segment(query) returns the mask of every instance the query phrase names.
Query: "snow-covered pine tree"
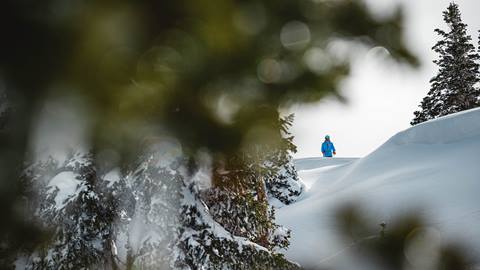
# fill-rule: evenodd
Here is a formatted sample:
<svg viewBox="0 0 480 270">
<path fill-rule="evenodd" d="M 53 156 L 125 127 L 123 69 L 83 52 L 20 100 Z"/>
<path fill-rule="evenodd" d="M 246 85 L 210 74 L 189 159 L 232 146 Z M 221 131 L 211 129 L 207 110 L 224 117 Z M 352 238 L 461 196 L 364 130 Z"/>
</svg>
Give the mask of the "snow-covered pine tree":
<svg viewBox="0 0 480 270">
<path fill-rule="evenodd" d="M 280 133 L 277 139 L 279 140 L 278 147 L 274 148 L 273 151 L 267 152 L 266 160 L 261 165 L 264 176 L 266 186 L 269 199 L 272 202 L 277 200 L 284 204 L 289 204 L 295 201 L 303 191 L 304 187 L 299 180 L 293 161 L 292 154 L 296 153 L 297 149 L 293 142 L 293 137 L 289 130 L 294 120 L 294 114 L 289 115 L 279 119 L 277 127 Z"/>
<path fill-rule="evenodd" d="M 125 269 L 173 269 L 174 257 L 173 251 L 177 241 L 177 231 L 181 227 L 179 223 L 180 207 L 182 196 L 182 189 L 185 180 L 182 171 L 183 160 L 179 157 L 173 158 L 165 151 L 159 151 L 148 151 L 140 158 L 140 162 L 126 177 L 126 181 L 130 187 L 134 199 L 127 202 L 133 208 L 133 212 L 128 213 L 128 224 L 122 231 L 117 244 L 120 250 L 119 255 L 120 261 L 125 261 Z"/>
<path fill-rule="evenodd" d="M 261 245 L 252 241 L 247 237 L 238 236 L 233 234 L 223 226 L 212 218 L 211 212 L 216 212 L 217 218 L 220 214 L 228 215 L 228 211 L 233 209 L 226 207 L 221 207 L 213 210 L 208 207 L 199 196 L 200 192 L 195 185 L 188 185 L 184 190 L 183 194 L 182 211 L 180 217 L 181 227 L 178 244 L 175 250 L 175 269 L 188 270 L 206 269 L 219 270 L 227 269 L 238 270 L 297 270 L 301 269 L 298 265 L 289 261 L 281 254 L 268 249 Z M 283 230 L 277 230 L 272 236 L 282 238 Z M 235 211 L 230 213 L 235 221 L 240 215 Z M 220 201 L 221 205 L 226 206 L 233 201 L 226 200 Z M 240 223 L 237 227 L 242 227 L 245 223 Z M 254 219 L 252 222 L 258 224 Z"/>
<path fill-rule="evenodd" d="M 116 260 L 112 251 L 116 230 L 113 225 L 118 218 L 118 207 L 123 196 L 106 191 L 107 182 L 100 180 L 91 155 L 76 153 L 58 168 L 52 167 L 56 163 L 50 161 L 43 165 L 37 165 L 32 170 L 32 185 L 39 187 L 39 206 L 36 217 L 43 226 L 51 229 L 52 238 L 32 254 L 27 255 L 23 260 L 24 269 L 85 269 L 90 268 L 115 269 Z M 125 185 L 120 190 L 125 190 Z"/>
<path fill-rule="evenodd" d="M 264 183 L 255 171 L 253 166 L 248 166 L 244 155 L 239 154 L 231 157 L 227 160 L 213 166 L 212 179 L 213 187 L 202 190 L 193 176 L 187 183 L 183 190 L 182 211 L 180 217 L 180 223 L 179 238 L 175 254 L 176 259 L 175 264 L 176 269 L 188 270 L 201 269 L 285 269 L 300 269 L 299 266 L 286 260 L 282 254 L 277 253 L 274 249 L 288 246 L 289 231 L 275 224 L 273 209 L 268 206 L 265 195 Z"/>
<path fill-rule="evenodd" d="M 443 17 L 448 26 L 451 31 L 446 32 L 437 28 L 435 31 L 441 38 L 432 49 L 439 54 L 439 58 L 433 62 L 439 66 L 439 72 L 430 80 L 431 88 L 427 95 L 422 101 L 420 106 L 421 110 L 414 112 L 415 118 L 410 122 L 413 125 L 442 116 L 480 106 L 478 99 L 480 95 L 480 90 L 474 87 L 479 80 L 479 66 L 477 62 L 479 56 L 475 51 L 475 47 L 471 42 L 471 38 L 467 33 L 467 25 L 462 22 L 459 8 L 456 3 L 450 3 L 446 11 L 443 12 Z"/>
<path fill-rule="evenodd" d="M 215 169 L 213 173 L 213 187 L 202 192 L 203 201 L 205 201 L 214 220 L 223 226 L 227 231 L 236 236 L 244 237 L 252 242 L 257 243 L 267 249 L 272 249 L 277 245 L 270 240 L 270 236 L 277 226 L 274 222 L 274 218 L 273 213 L 268 204 L 264 181 L 258 170 L 259 166 L 245 152 L 231 157 L 220 164 L 215 165 Z"/>
</svg>

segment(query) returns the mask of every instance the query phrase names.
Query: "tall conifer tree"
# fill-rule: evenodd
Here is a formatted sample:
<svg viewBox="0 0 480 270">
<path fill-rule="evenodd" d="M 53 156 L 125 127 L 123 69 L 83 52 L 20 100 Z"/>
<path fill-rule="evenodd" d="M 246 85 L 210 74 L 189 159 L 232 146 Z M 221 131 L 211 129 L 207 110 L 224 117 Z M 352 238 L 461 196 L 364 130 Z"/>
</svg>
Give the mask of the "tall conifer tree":
<svg viewBox="0 0 480 270">
<path fill-rule="evenodd" d="M 467 33 L 466 29 L 467 25 L 462 22 L 460 12 L 457 4 L 452 2 L 443 13 L 444 20 L 450 29 L 449 33 L 436 28 L 435 31 L 441 38 L 432 49 L 439 54 L 439 58 L 433 62 L 439 66 L 439 72 L 430 80 L 431 88 L 429 92 L 420 105 L 421 110 L 414 112 L 415 116 L 411 123 L 413 125 L 442 116 L 480 106 L 478 99 L 480 95 L 479 90 L 475 88 L 475 84 L 479 81 L 478 70 L 479 66 L 477 62 L 479 56 L 476 52 L 471 38 Z"/>
</svg>

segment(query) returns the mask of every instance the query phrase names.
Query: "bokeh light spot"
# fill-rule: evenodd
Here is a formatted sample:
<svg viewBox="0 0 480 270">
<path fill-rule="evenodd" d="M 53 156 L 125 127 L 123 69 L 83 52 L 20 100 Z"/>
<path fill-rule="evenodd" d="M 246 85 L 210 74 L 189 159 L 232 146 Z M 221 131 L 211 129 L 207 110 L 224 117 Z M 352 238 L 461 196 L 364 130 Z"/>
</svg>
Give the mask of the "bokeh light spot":
<svg viewBox="0 0 480 270">
<path fill-rule="evenodd" d="M 280 35 L 280 39 L 283 46 L 288 49 L 295 50 L 303 49 L 307 46 L 310 41 L 311 37 L 310 29 L 305 23 L 298 21 L 292 21 L 287 23 L 282 27 Z"/>
</svg>

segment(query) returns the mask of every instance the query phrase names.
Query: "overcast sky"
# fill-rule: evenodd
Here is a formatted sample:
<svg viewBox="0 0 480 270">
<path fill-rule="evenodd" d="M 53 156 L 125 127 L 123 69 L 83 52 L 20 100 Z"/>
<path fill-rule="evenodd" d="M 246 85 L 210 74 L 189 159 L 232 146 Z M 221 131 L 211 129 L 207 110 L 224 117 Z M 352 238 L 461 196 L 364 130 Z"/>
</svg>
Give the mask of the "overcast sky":
<svg viewBox="0 0 480 270">
<path fill-rule="evenodd" d="M 400 4 L 404 7 L 405 19 L 406 43 L 422 62 L 422 66 L 416 70 L 406 67 L 393 64 L 388 60 L 383 59 L 376 51 L 360 53 L 354 63 L 351 75 L 342 88 L 342 92 L 349 100 L 349 104 L 342 104 L 332 99 L 326 99 L 316 104 L 291 108 L 296 117 L 292 131 L 295 136 L 295 142 L 298 147 L 296 158 L 319 156 L 321 143 L 325 134 L 329 134 L 337 149 L 338 156 L 345 157 L 361 157 L 370 153 L 396 133 L 407 128 L 419 103 L 429 90 L 429 80 L 437 73 L 437 67 L 431 62 L 437 55 L 430 49 L 439 38 L 434 32 L 435 28 L 447 29 L 441 14 L 451 1 L 445 0 L 365 0 L 377 14 L 382 14 L 391 11 L 394 6 Z M 472 37 L 476 47 L 480 28 L 480 0 L 457 0 L 459 5 L 464 23 L 468 24 L 468 32 Z"/>
</svg>

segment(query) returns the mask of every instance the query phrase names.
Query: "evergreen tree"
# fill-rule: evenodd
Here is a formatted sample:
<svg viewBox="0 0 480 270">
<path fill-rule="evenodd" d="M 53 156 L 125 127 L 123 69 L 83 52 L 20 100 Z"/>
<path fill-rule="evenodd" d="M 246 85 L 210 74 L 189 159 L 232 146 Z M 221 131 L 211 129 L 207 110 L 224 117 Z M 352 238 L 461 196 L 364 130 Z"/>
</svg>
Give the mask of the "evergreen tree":
<svg viewBox="0 0 480 270">
<path fill-rule="evenodd" d="M 293 137 L 289 131 L 294 119 L 294 114 L 291 114 L 283 118 L 279 118 L 278 125 L 277 127 L 280 133 L 279 136 L 279 143 L 277 147 L 267 155 L 266 161 L 261 164 L 265 172 L 265 183 L 270 201 L 275 199 L 284 204 L 289 204 L 295 201 L 298 197 L 303 192 L 304 188 L 298 177 L 293 161 L 292 154 L 296 153 L 297 149 L 293 142 Z"/>
<path fill-rule="evenodd" d="M 128 214 L 128 223 L 127 230 L 123 232 L 126 237 L 118 237 L 124 239 L 117 242 L 118 247 L 126 247 L 123 257 L 126 265 L 125 269 L 170 269 L 173 264 L 174 258 L 173 250 L 177 241 L 177 231 L 180 227 L 179 223 L 180 205 L 182 198 L 181 192 L 185 179 L 181 171 L 183 162 L 180 158 L 166 159 L 168 153 L 164 151 L 148 152 L 140 160 L 140 164 L 126 176 L 126 181 L 130 187 L 134 199 L 126 203 L 134 206 L 134 211 Z"/>
<path fill-rule="evenodd" d="M 480 90 L 475 88 L 475 84 L 479 81 L 478 70 L 479 66 L 476 61 L 479 59 L 479 55 L 475 52 L 475 48 L 471 42 L 471 38 L 467 33 L 467 25 L 462 22 L 460 12 L 457 4 L 451 3 L 447 9 L 443 14 L 444 20 L 450 29 L 449 33 L 435 28 L 435 32 L 442 38 L 432 49 L 439 54 L 439 58 L 433 62 L 439 66 L 439 73 L 430 80 L 431 88 L 429 92 L 420 105 L 421 110 L 414 112 L 415 117 L 410 123 L 413 125 L 442 116 L 480 106 L 478 99 L 480 96 Z"/>
<path fill-rule="evenodd" d="M 183 198 L 181 206 L 180 223 L 177 245 L 175 251 L 175 269 L 246 269 L 301 269 L 298 265 L 285 259 L 283 255 L 275 252 L 275 248 L 284 248 L 288 246 L 289 231 L 275 224 L 273 208 L 269 208 L 262 192 L 257 186 L 259 178 L 252 171 L 244 169 L 244 165 L 235 166 L 236 162 L 242 162 L 238 159 L 222 165 L 220 170 L 213 171 L 215 186 L 205 190 L 200 189 L 194 178 L 186 182 L 182 192 Z M 241 180 L 235 189 L 229 186 L 220 185 L 222 183 L 235 182 Z"/>
<path fill-rule="evenodd" d="M 53 238 L 27 257 L 25 265 L 25 269 L 71 269 L 94 268 L 115 269 L 116 260 L 113 253 L 116 230 L 115 226 L 119 211 L 120 203 L 123 198 L 121 194 L 117 194 L 111 190 L 106 190 L 108 182 L 102 180 L 98 175 L 91 156 L 77 153 L 60 166 L 55 168 L 56 162 L 51 159 L 44 163 L 35 165 L 30 172 L 32 184 L 39 187 L 39 207 L 36 215 L 43 226 L 51 229 Z M 118 190 L 126 190 L 125 185 Z"/>
</svg>

